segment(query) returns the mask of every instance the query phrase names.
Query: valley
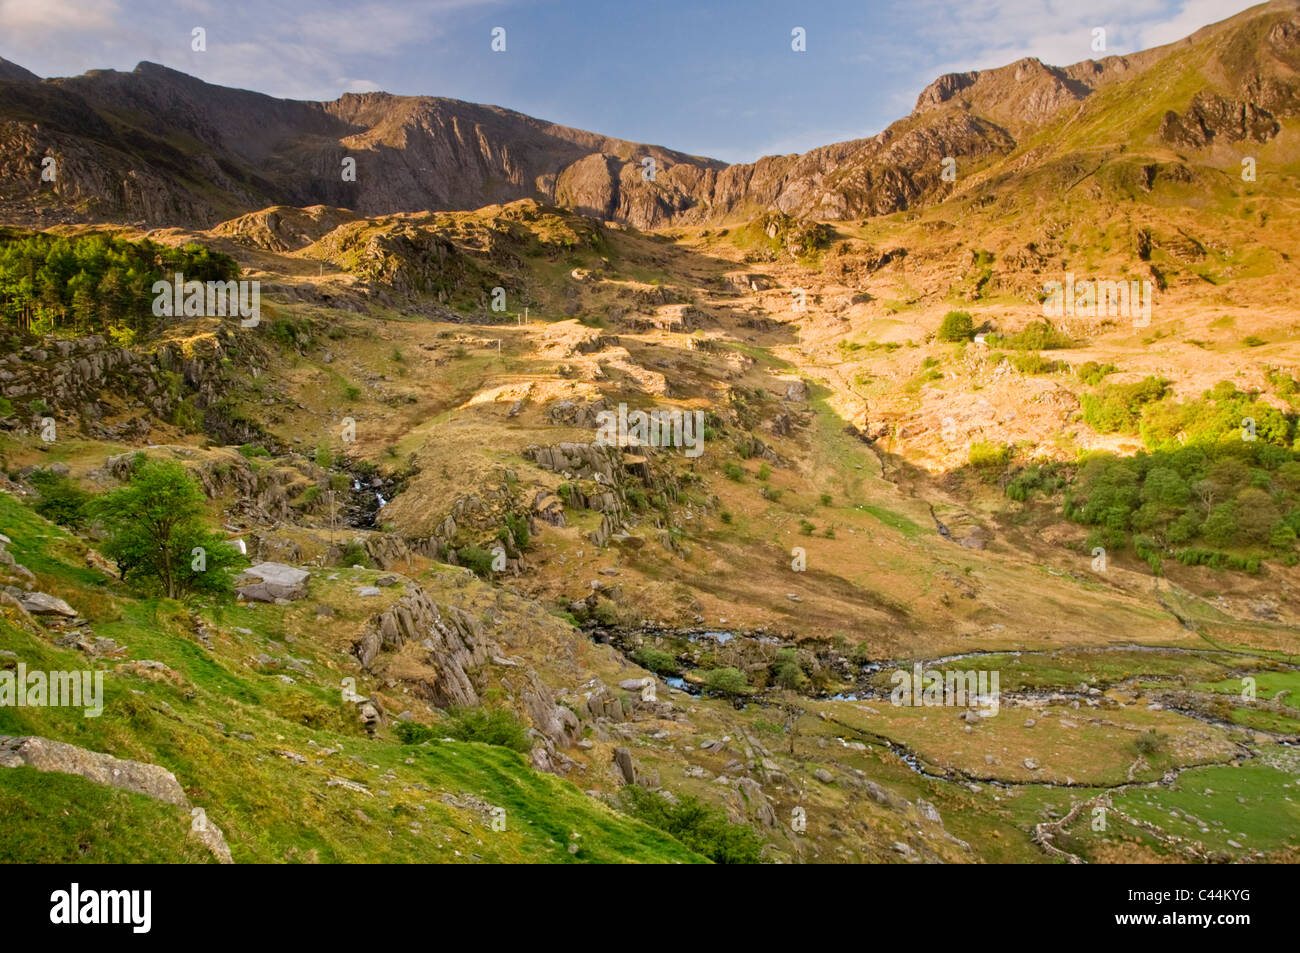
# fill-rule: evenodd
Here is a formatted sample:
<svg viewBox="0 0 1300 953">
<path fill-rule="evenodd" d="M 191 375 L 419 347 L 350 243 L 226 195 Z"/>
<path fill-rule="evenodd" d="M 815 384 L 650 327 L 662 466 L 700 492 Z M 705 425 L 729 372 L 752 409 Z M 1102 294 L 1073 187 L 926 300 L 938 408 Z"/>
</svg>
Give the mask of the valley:
<svg viewBox="0 0 1300 953">
<path fill-rule="evenodd" d="M 1275 1 L 1156 50 L 1056 68 L 1034 61 L 938 79 L 881 135 L 741 167 L 543 123 L 501 108 L 376 92 L 305 104 L 217 87 L 154 65 L 51 81 L 0 69 L 0 666 L 105 672 L 104 712 L 0 705 L 0 856 L 5 862 L 1296 863 L 1300 849 L 1300 270 L 1299 13 Z M 131 489 L 150 469 L 185 485 L 211 562 L 169 598 L 92 501 Z M 258 282 L 260 316 L 149 313 L 147 289 L 174 269 L 200 280 Z M 1048 282 L 1145 282 L 1150 315 L 1044 309 Z M 602 417 L 643 411 L 701 420 L 698 447 L 599 438 Z M 984 704 L 890 697 L 913 670 L 993 687 Z M 343 156 L 360 153 L 358 189 L 323 179 Z M 107 261 L 90 291 L 36 275 L 93 271 Z M 45 149 L 61 159 L 57 188 L 34 186 Z M 99 754 L 137 765 L 106 782 Z M 164 129 L 186 130 L 185 149 L 161 150 Z"/>
</svg>

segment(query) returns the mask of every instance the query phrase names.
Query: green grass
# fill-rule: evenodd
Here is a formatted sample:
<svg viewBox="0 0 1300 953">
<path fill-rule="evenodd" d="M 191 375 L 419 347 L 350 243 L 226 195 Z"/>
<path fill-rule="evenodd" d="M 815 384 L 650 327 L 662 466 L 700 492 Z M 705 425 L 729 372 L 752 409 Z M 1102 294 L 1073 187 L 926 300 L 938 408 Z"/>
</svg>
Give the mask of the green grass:
<svg viewBox="0 0 1300 953">
<path fill-rule="evenodd" d="M 905 516 L 876 505 L 864 504 L 858 508 L 869 513 L 884 524 L 898 531 L 906 538 L 915 538 L 924 532 L 923 528 Z"/>
<path fill-rule="evenodd" d="M 67 708 L 0 708 L 0 734 L 43 736 L 124 758 L 160 765 L 173 772 L 190 798 L 223 830 L 236 862 L 701 862 L 705 859 L 669 836 L 588 796 L 567 780 L 533 771 L 522 754 L 494 745 L 458 741 L 403 745 L 388 727 L 369 738 L 339 691 L 340 656 L 306 637 L 291 638 L 283 616 L 291 607 L 188 607 L 168 600 L 135 598 L 129 591 L 79 567 L 78 543 L 0 493 L 0 518 L 18 559 L 36 569 L 41 587 L 56 590 L 88 618 L 96 634 L 126 645 L 126 658 L 96 662 L 0 616 L 0 646 L 35 670 L 104 669 L 104 712 L 98 719 Z M 0 769 L 0 860 L 205 861 L 211 856 L 185 839 L 189 818 L 184 811 L 70 777 Z M 129 659 L 155 659 L 174 669 L 179 684 L 115 669 Z M 209 650 L 193 636 L 192 612 L 198 610 L 219 633 Z M 261 652 L 279 659 L 291 654 L 310 663 L 305 673 L 257 664 Z M 505 830 L 495 830 L 485 806 L 505 808 Z M 368 794 L 329 784 L 334 778 L 365 785 Z M 372 574 L 357 571 L 336 585 L 345 586 Z M 291 752 L 307 760 L 300 764 L 276 752 Z"/>
<path fill-rule="evenodd" d="M 1225 765 L 1196 768 L 1183 772 L 1171 788 L 1137 788 L 1115 795 L 1114 806 L 1137 819 L 1154 823 L 1170 834 L 1203 844 L 1206 848 L 1231 853 L 1241 853 L 1227 842 L 1231 839 L 1243 847 L 1269 851 L 1296 845 L 1296 831 L 1300 829 L 1300 792 L 1292 775 L 1269 765 L 1252 761 L 1237 767 Z M 1205 822 L 1207 833 L 1187 818 L 1188 814 Z M 1278 792 L 1285 788 L 1295 793 L 1282 795 Z"/>
</svg>

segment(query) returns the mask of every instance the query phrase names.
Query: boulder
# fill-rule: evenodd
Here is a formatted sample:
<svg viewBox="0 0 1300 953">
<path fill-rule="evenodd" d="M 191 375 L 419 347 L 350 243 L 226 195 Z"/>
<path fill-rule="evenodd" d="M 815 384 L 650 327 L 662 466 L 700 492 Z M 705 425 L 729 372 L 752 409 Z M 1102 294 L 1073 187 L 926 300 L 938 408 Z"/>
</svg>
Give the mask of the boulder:
<svg viewBox="0 0 1300 953">
<path fill-rule="evenodd" d="M 174 775 L 160 766 L 118 758 L 65 743 L 34 736 L 20 737 L 0 736 L 0 767 L 30 767 L 37 770 L 77 775 L 99 784 L 114 787 L 179 806 L 189 806 L 189 801 Z"/>
<path fill-rule="evenodd" d="M 74 619 L 78 613 L 66 601 L 41 592 L 25 592 L 17 597 L 22 608 L 32 615 L 58 615 Z"/>
<path fill-rule="evenodd" d="M 307 581 L 310 575 L 307 571 L 280 563 L 261 562 L 244 571 L 236 581 L 235 585 L 237 593 L 249 601 L 274 602 L 279 599 L 294 600 L 305 597 L 307 593 Z"/>
</svg>

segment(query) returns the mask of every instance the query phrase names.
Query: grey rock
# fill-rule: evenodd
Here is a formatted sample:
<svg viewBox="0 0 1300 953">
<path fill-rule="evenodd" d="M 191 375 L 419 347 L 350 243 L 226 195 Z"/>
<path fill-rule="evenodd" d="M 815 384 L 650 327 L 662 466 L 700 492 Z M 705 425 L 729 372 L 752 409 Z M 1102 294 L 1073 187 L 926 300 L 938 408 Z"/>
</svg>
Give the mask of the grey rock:
<svg viewBox="0 0 1300 953">
<path fill-rule="evenodd" d="M 305 597 L 307 593 L 307 584 L 310 574 L 306 571 L 280 563 L 264 562 L 255 565 L 244 571 L 236 581 L 236 591 L 247 600 L 275 603 L 279 599 L 293 600 Z"/>
</svg>

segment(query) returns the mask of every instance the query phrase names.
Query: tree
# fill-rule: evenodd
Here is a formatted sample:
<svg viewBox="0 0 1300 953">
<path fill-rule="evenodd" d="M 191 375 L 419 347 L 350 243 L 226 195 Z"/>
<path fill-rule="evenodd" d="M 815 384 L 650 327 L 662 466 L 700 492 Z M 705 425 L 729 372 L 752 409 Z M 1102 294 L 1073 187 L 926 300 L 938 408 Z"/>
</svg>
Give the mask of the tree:
<svg viewBox="0 0 1300 953">
<path fill-rule="evenodd" d="M 227 570 L 240 558 L 238 552 L 218 535 L 207 531 L 202 522 L 203 494 L 179 463 L 147 459 L 141 454 L 136 457 L 128 483 L 96 500 L 91 508 L 108 536 L 103 552 L 116 563 L 123 577 L 158 586 L 167 597 L 174 598 L 197 591 L 228 592 L 232 584 Z"/>
<path fill-rule="evenodd" d="M 951 311 L 946 314 L 941 324 L 938 334 L 939 340 L 956 342 L 970 340 L 974 333 L 972 316 L 968 313 L 959 311 Z"/>
</svg>

